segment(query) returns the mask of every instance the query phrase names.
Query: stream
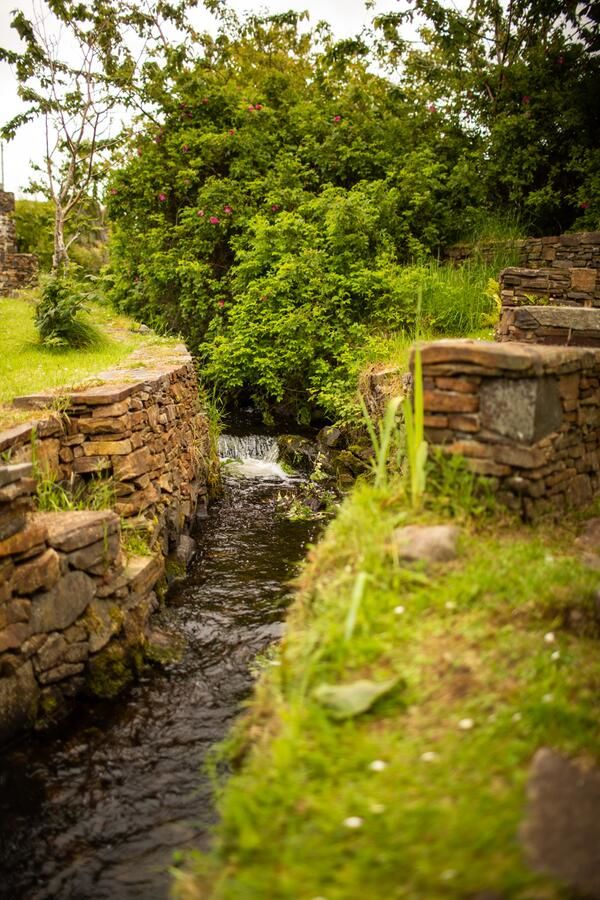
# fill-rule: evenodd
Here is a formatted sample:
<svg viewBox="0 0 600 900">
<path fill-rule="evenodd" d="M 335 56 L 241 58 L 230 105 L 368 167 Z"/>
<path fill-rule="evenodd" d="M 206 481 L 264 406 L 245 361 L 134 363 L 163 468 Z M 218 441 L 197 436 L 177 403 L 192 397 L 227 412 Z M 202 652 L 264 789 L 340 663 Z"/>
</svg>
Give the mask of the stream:
<svg viewBox="0 0 600 900">
<path fill-rule="evenodd" d="M 96 900 L 167 899 L 170 877 L 167 870 L 177 848 L 207 848 L 216 818 L 210 784 L 201 767 L 208 752 L 228 731 L 252 685 L 251 662 L 281 635 L 289 590 L 287 585 L 310 542 L 318 535 L 318 522 L 291 522 L 278 515 L 277 494 L 297 491 L 297 481 L 286 476 L 278 466 L 275 440 L 261 435 L 221 438 L 221 455 L 236 458 L 224 466 L 224 492 L 197 530 L 198 551 L 185 579 L 170 590 L 166 608 L 154 619 L 156 626 L 185 637 L 186 650 L 179 662 L 147 670 L 135 686 L 115 700 L 80 704 L 73 714 L 51 731 L 25 737 L 0 754 L 0 897 L 9 900 Z"/>
</svg>

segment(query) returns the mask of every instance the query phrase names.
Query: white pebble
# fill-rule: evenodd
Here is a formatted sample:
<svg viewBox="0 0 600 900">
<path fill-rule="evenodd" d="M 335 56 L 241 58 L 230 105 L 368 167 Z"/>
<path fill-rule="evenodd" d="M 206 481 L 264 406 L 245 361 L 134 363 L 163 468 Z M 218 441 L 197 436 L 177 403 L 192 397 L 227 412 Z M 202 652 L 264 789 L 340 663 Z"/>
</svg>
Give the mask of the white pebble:
<svg viewBox="0 0 600 900">
<path fill-rule="evenodd" d="M 464 730 L 471 730 L 474 726 L 474 720 L 470 718 L 464 718 L 459 721 L 458 725 L 459 729 Z"/>
<path fill-rule="evenodd" d="M 553 652 L 552 651 L 551 658 L 553 660 L 558 660 L 560 657 L 560 652 L 561 651 L 557 650 Z"/>
<path fill-rule="evenodd" d="M 405 611 L 405 607 L 401 605 L 399 605 L 394 608 L 394 613 L 397 615 L 402 615 Z"/>
<path fill-rule="evenodd" d="M 363 823 L 363 818 L 356 816 L 352 816 L 347 818 L 343 822 L 344 826 L 349 828 L 354 829 L 361 827 Z"/>
<path fill-rule="evenodd" d="M 452 610 L 456 608 L 456 604 L 452 601 L 447 601 L 445 604 L 446 609 L 451 610 Z"/>
<path fill-rule="evenodd" d="M 384 804 L 378 803 L 370 803 L 370 811 L 375 814 L 382 814 L 386 808 Z"/>
<path fill-rule="evenodd" d="M 382 760 L 373 760 L 369 765 L 369 769 L 376 772 L 383 771 L 387 767 L 387 763 Z"/>
<path fill-rule="evenodd" d="M 420 757 L 421 761 L 428 762 L 432 762 L 438 759 L 438 754 L 433 751 L 427 751 L 422 753 Z"/>
<path fill-rule="evenodd" d="M 553 632 L 549 632 L 544 635 L 544 641 L 547 643 L 554 643 L 555 641 L 555 636 Z"/>
<path fill-rule="evenodd" d="M 448 870 L 444 870 L 441 874 L 441 878 L 444 880 L 451 880 L 455 878 L 457 873 L 455 872 L 457 871 L 450 869 L 446 869 Z"/>
</svg>

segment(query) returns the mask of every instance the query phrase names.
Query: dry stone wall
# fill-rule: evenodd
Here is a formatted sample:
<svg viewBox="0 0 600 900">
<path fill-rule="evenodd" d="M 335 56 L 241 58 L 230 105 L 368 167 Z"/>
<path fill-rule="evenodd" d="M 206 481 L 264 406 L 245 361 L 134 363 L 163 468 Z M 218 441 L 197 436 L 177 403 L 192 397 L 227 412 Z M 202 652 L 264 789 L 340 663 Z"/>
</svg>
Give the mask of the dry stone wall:
<svg viewBox="0 0 600 900">
<path fill-rule="evenodd" d="M 0 741 L 32 723 L 57 715 L 85 686 L 104 696 L 113 692 L 148 638 L 151 614 L 157 603 L 154 587 L 164 571 L 164 558 L 168 554 L 184 561 L 192 540 L 187 536 L 199 507 L 206 506 L 209 442 L 206 418 L 201 409 L 193 363 L 184 347 L 163 349 L 141 369 L 140 353 L 130 361 L 132 368 L 106 373 L 106 383 L 86 390 L 68 392 L 59 400 L 63 411 L 0 433 L 0 452 L 6 461 L 0 467 Z M 114 510 L 43 513 L 34 511 L 33 495 L 37 488 L 33 465 L 41 477 L 90 480 L 100 475 L 109 477 L 116 494 Z M 154 556 L 123 555 L 121 527 L 139 528 L 154 548 Z M 48 404 L 49 395 L 37 395 L 17 400 L 22 409 Z"/>
<path fill-rule="evenodd" d="M 15 206 L 14 195 L 8 192 L 0 191 L 0 296 L 9 294 L 13 291 L 28 286 L 37 280 L 39 266 L 37 258 L 34 254 L 17 253 L 15 224 L 13 215 Z"/>
<path fill-rule="evenodd" d="M 587 504 L 600 489 L 600 350 L 514 344 L 496 344 L 467 340 L 452 340 L 426 344 L 422 349 L 425 421 L 428 441 L 446 452 L 463 455 L 472 471 L 491 478 L 500 500 L 529 519 L 544 513 Z"/>
<path fill-rule="evenodd" d="M 492 264 L 501 252 L 514 251 L 520 267 L 532 269 L 544 268 L 567 269 L 575 267 L 600 269 L 600 232 L 581 232 L 577 233 L 504 241 L 481 242 L 476 244 L 460 243 L 447 248 L 443 258 L 454 266 L 474 258 Z"/>
</svg>

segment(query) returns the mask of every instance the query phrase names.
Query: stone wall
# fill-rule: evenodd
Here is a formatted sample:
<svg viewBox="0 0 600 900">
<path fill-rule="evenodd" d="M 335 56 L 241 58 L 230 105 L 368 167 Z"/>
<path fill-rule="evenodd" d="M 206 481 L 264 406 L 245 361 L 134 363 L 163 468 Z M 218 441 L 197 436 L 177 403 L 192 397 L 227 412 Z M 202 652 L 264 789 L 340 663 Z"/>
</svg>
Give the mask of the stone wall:
<svg viewBox="0 0 600 900">
<path fill-rule="evenodd" d="M 557 306 L 504 307 L 496 333 L 496 339 L 502 342 L 506 341 L 568 346 L 600 347 L 600 309 L 593 309 Z"/>
<path fill-rule="evenodd" d="M 458 265 L 469 259 L 475 259 L 492 264 L 499 254 L 514 251 L 520 267 L 533 269 L 542 268 L 568 269 L 575 267 L 600 269 L 600 232 L 581 232 L 577 233 L 509 241 L 490 241 L 473 244 L 461 243 L 447 248 L 444 253 L 444 259 L 451 264 Z"/>
<path fill-rule="evenodd" d="M 467 340 L 451 340 L 425 344 L 421 350 L 424 376 L 424 405 L 427 440 L 447 452 L 464 455 L 472 471 L 490 478 L 500 500 L 529 519 L 542 514 L 588 503 L 600 489 L 600 350 L 514 344 L 496 344 Z"/>
<path fill-rule="evenodd" d="M 17 253 L 16 240 L 16 233 L 13 214 L 15 206 L 14 195 L 8 192 L 0 191 L 0 296 L 9 294 L 13 291 L 28 286 L 37 280 L 39 267 L 37 257 L 33 254 Z"/>
<path fill-rule="evenodd" d="M 13 533 L 0 542 L 0 743 L 25 726 L 56 717 L 65 710 L 70 699 L 87 686 L 101 695 L 115 686 L 115 670 L 123 681 L 128 655 L 136 652 L 148 640 L 150 615 L 158 603 L 152 588 L 163 571 L 162 561 L 155 557 L 122 556 L 119 517 L 111 511 L 40 513 L 31 512 L 31 494 L 35 487 L 30 464 L 0 466 L 0 517 Z M 15 499 L 20 512 L 14 515 Z"/>
<path fill-rule="evenodd" d="M 174 550 L 181 533 L 187 531 L 195 515 L 197 505 L 205 506 L 207 495 L 205 467 L 209 454 L 207 422 L 199 407 L 198 386 L 193 362 L 183 345 L 159 350 L 145 349 L 133 353 L 128 362 L 129 366 L 100 375 L 101 385 L 83 390 L 64 392 L 59 398 L 46 393 L 15 398 L 14 405 L 23 410 L 59 405 L 64 412 L 35 422 L 21 425 L 0 434 L 0 453 L 10 452 L 11 461 L 31 461 L 34 454 L 41 467 L 64 479 L 73 475 L 85 478 L 102 475 L 113 480 L 116 494 L 115 511 L 123 518 L 151 529 L 153 540 L 160 542 L 165 555 Z"/>
<path fill-rule="evenodd" d="M 206 418 L 200 408 L 194 366 L 184 347 L 162 349 L 140 369 L 140 353 L 130 361 L 132 368 L 106 373 L 107 383 L 81 391 L 70 391 L 60 399 L 62 414 L 42 414 L 42 418 L 0 433 L 0 452 L 7 461 L 0 468 L 0 741 L 33 722 L 57 715 L 74 695 L 86 687 L 101 695 L 110 695 L 125 677 L 148 637 L 150 616 L 157 603 L 153 590 L 164 569 L 164 558 L 168 553 L 183 563 L 192 542 L 188 535 L 199 505 L 204 508 L 207 496 L 206 471 L 210 453 Z M 39 474 L 88 481 L 99 475 L 109 477 L 117 495 L 114 510 L 43 513 L 34 511 L 32 496 L 36 489 L 32 459 Z M 121 526 L 140 529 L 154 549 L 154 556 L 124 556 L 121 547 Z M 18 399 L 18 405 L 27 408 L 48 403 L 48 394 Z"/>
<path fill-rule="evenodd" d="M 500 293 L 502 305 L 511 307 L 535 303 L 538 299 L 549 305 L 595 307 L 600 309 L 600 272 L 594 268 L 573 267 L 558 269 L 545 268 L 541 269 L 511 268 L 504 269 L 500 274 Z"/>
</svg>

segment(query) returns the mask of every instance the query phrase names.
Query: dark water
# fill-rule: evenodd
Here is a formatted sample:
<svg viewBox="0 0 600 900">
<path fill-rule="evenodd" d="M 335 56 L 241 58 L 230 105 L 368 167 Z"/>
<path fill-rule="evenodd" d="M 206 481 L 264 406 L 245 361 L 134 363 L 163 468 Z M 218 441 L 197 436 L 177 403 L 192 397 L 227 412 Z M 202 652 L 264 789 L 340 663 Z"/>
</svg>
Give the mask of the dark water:
<svg viewBox="0 0 600 900">
<path fill-rule="evenodd" d="M 188 648 L 182 660 L 164 670 L 153 670 L 120 699 L 82 708 L 52 733 L 28 738 L 0 756 L 0 897 L 14 900 L 109 898 L 116 900 L 167 898 L 169 885 L 168 866 L 175 848 L 207 847 L 214 818 L 210 786 L 201 769 L 207 751 L 226 734 L 253 682 L 248 667 L 254 657 L 280 636 L 288 592 L 286 586 L 316 529 L 314 524 L 283 522 L 276 512 L 276 494 L 294 487 L 265 476 L 260 478 L 227 476 L 225 497 L 215 505 L 197 536 L 200 550 L 187 579 L 170 594 L 170 603 L 158 624 L 185 636 Z"/>
</svg>

